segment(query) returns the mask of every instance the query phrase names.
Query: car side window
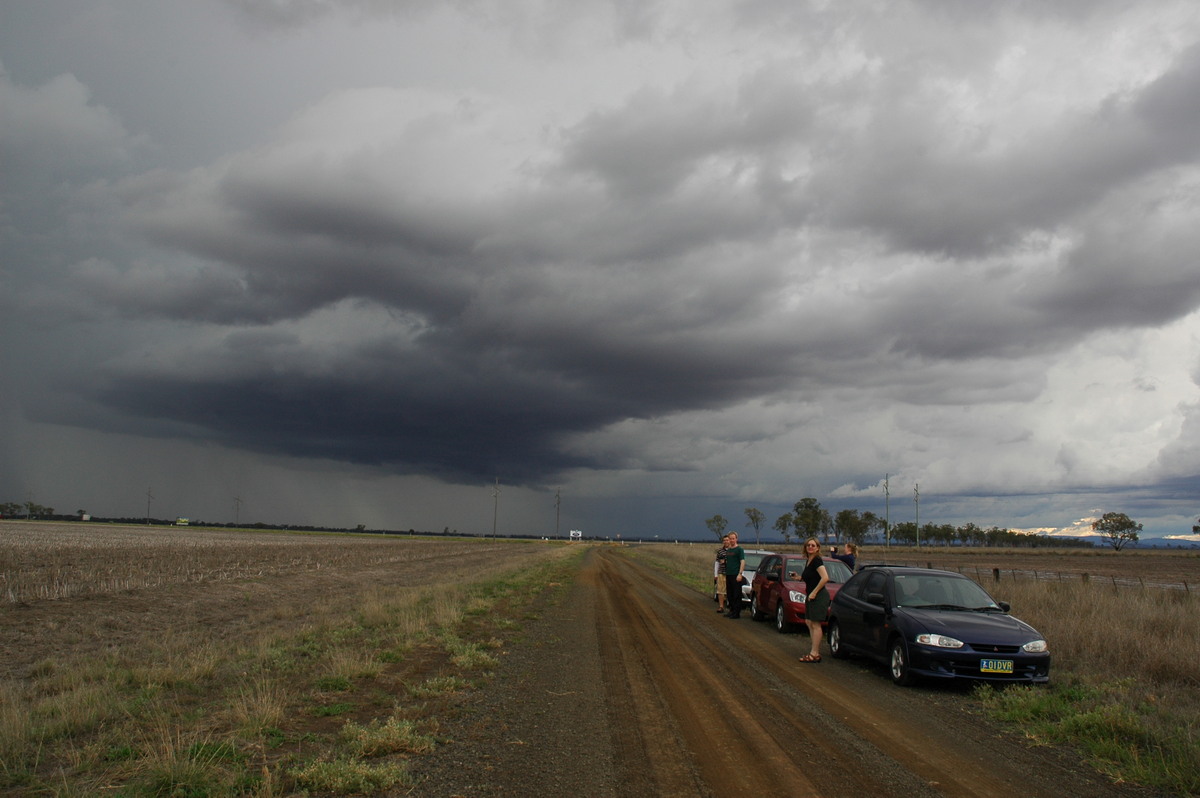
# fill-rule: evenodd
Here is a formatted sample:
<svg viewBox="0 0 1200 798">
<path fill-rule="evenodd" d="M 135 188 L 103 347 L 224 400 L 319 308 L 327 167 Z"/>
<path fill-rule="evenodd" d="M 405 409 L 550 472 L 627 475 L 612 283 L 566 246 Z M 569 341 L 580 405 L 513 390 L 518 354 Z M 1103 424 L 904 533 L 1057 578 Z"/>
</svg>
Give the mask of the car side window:
<svg viewBox="0 0 1200 798">
<path fill-rule="evenodd" d="M 853 597 L 857 598 L 861 592 L 861 588 L 865 581 L 865 577 L 857 578 L 852 578 L 842 586 L 841 591 L 842 595 L 849 597 Z"/>
<path fill-rule="evenodd" d="M 865 600 L 865 596 L 873 592 L 882 594 L 885 590 L 886 574 L 876 572 L 870 574 L 864 584 L 861 595 Z"/>
</svg>

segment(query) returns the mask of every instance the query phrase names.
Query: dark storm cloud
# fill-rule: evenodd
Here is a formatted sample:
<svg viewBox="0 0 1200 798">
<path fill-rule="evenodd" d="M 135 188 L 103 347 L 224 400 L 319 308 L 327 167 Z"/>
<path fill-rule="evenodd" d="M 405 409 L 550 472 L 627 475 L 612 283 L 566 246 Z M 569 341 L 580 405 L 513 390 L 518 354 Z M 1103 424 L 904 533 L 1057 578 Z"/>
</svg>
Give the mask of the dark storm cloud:
<svg viewBox="0 0 1200 798">
<path fill-rule="evenodd" d="M 337 351 L 324 362 L 296 338 L 274 335 L 233 334 L 196 363 L 169 366 L 156 373 L 140 367 L 128 372 L 117 370 L 88 391 L 98 403 L 123 414 L 175 424 L 209 438 L 264 452 L 381 466 L 403 473 L 424 473 L 463 482 L 503 474 L 506 481 L 540 482 L 572 467 L 606 468 L 613 463 L 566 454 L 562 447 L 563 435 L 592 430 L 621 419 L 710 404 L 742 394 L 755 384 L 756 370 L 708 348 L 694 358 L 681 357 L 675 346 L 626 348 L 579 336 L 579 340 L 542 341 L 539 355 L 502 338 L 430 329 L 405 344 L 379 340 Z"/>
<path fill-rule="evenodd" d="M 963 497 L 1090 494 L 1096 486 L 1187 479 L 1195 469 L 1195 339 L 1186 330 L 1199 305 L 1196 165 L 1200 156 L 1200 33 L 1190 4 L 765 3 L 687 7 L 661 3 L 452 3 L 309 0 L 146 6 L 66 0 L 47 11 L 29 4 L 0 33 L 0 56 L 16 55 L 20 69 L 0 74 L 0 157 L 3 161 L 0 280 L 5 371 L 22 375 L 3 411 L 8 437 L 74 429 L 232 452 L 239 468 L 278 462 L 281 474 L 317 461 L 352 495 L 362 475 L 425 474 L 460 483 L 573 481 L 596 497 L 720 496 L 788 505 L 797 490 L 849 499 L 878 496 L 877 473 Z M 398 501 L 383 484 L 370 489 L 379 508 Z"/>
</svg>

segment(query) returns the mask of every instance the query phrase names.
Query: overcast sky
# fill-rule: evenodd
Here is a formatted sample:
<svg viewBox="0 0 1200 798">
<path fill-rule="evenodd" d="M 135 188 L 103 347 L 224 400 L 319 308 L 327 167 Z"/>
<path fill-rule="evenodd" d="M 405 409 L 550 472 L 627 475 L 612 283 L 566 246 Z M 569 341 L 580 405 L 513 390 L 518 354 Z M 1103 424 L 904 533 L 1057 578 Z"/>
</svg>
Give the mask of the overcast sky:
<svg viewBox="0 0 1200 798">
<path fill-rule="evenodd" d="M 1150 534 L 1189 533 L 1200 514 L 1200 11 L 1194 0 L 974 2 L 507 0 L 0 0 L 0 501 L 35 501 L 63 512 L 353 526 L 541 534 L 708 536 L 703 520 L 719 512 L 742 530 L 748 505 L 774 518 L 808 495 L 828 509 L 872 510 L 902 521 L 1073 531 L 1107 511 L 1126 512 Z"/>
</svg>

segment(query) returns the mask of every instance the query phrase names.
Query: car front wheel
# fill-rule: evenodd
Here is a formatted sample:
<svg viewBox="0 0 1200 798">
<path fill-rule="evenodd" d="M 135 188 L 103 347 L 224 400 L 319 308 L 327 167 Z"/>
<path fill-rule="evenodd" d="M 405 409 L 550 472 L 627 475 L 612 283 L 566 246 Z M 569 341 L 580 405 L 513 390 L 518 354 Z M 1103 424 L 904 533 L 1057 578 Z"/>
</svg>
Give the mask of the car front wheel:
<svg viewBox="0 0 1200 798">
<path fill-rule="evenodd" d="M 832 656 L 839 659 L 844 659 L 848 657 L 848 653 L 842 645 L 840 627 L 836 620 L 832 620 L 829 624 L 827 632 L 828 642 Z"/>
<path fill-rule="evenodd" d="M 775 628 L 780 633 L 787 633 L 791 631 L 791 624 L 787 622 L 784 613 L 784 605 L 783 601 L 780 601 L 777 606 L 775 621 Z"/>
<path fill-rule="evenodd" d="M 761 621 L 767 618 L 766 613 L 762 612 L 759 606 L 758 596 L 754 595 L 751 600 L 751 619 L 757 621 Z"/>
<path fill-rule="evenodd" d="M 890 652 L 889 663 L 892 681 L 899 686 L 911 686 L 916 679 L 911 672 L 906 646 L 902 639 L 898 638 L 893 641 Z"/>
</svg>

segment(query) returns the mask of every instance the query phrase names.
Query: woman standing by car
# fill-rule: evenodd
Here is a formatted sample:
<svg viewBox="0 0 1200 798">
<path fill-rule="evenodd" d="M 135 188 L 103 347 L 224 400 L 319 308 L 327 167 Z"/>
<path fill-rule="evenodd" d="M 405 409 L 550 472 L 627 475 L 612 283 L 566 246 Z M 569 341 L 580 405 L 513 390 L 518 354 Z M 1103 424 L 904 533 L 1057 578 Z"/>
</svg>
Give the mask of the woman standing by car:
<svg viewBox="0 0 1200 798">
<path fill-rule="evenodd" d="M 805 585 L 806 598 L 805 605 L 805 622 L 810 632 L 811 650 L 809 654 L 799 658 L 800 663 L 821 663 L 820 648 L 822 637 L 822 623 L 827 619 L 830 602 L 829 591 L 825 588 L 829 581 L 829 575 L 820 554 L 820 542 L 814 537 L 809 537 L 804 544 L 804 552 L 806 559 L 806 565 L 800 577 Z"/>
</svg>

